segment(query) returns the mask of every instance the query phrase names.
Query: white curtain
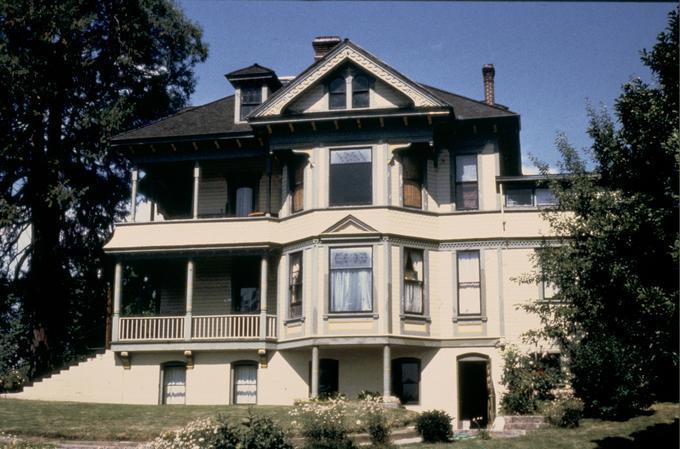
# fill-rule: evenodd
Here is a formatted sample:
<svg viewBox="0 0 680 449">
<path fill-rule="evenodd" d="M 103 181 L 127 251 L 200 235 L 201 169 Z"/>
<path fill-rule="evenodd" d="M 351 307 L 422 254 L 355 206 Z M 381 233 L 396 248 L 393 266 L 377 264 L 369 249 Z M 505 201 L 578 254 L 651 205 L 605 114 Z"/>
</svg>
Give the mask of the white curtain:
<svg viewBox="0 0 680 449">
<path fill-rule="evenodd" d="M 404 312 L 410 313 L 423 314 L 423 287 L 424 283 L 423 260 L 423 254 L 421 250 L 406 250 L 405 257 L 406 260 L 404 286 Z M 409 271 L 409 277 L 405 274 Z M 412 278 L 415 273 L 415 279 Z"/>
<path fill-rule="evenodd" d="M 182 366 L 169 366 L 164 368 L 163 374 L 164 380 L 164 404 L 185 404 L 185 387 L 186 369 Z"/>
<path fill-rule="evenodd" d="M 247 216 L 253 211 L 253 189 L 249 187 L 242 187 L 236 190 L 236 216 L 242 217 Z"/>
<path fill-rule="evenodd" d="M 371 299 L 372 281 L 372 274 L 371 270 L 331 270 L 331 312 L 346 312 L 369 311 L 372 309 Z"/>
<path fill-rule="evenodd" d="M 477 182 L 477 155 L 466 155 L 464 156 L 458 156 L 456 159 L 456 182 Z"/>
<path fill-rule="evenodd" d="M 235 367 L 234 371 L 235 377 L 235 404 L 256 404 L 257 400 L 257 367 L 254 365 L 244 365 Z"/>
</svg>

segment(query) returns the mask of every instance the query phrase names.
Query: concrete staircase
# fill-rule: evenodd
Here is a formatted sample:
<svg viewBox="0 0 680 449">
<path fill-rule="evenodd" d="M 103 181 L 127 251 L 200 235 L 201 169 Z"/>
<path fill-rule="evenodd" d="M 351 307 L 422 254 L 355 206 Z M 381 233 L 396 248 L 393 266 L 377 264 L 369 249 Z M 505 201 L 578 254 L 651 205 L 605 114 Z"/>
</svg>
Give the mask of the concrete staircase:
<svg viewBox="0 0 680 449">
<path fill-rule="evenodd" d="M 93 402 L 107 403 L 112 402 L 120 402 L 120 383 L 114 374 L 116 365 L 115 356 L 113 352 L 109 350 L 104 352 L 100 352 L 87 359 L 64 368 L 56 372 L 36 380 L 25 386 L 21 392 L 6 395 L 7 397 L 19 399 L 26 399 L 64 401 Z"/>
</svg>

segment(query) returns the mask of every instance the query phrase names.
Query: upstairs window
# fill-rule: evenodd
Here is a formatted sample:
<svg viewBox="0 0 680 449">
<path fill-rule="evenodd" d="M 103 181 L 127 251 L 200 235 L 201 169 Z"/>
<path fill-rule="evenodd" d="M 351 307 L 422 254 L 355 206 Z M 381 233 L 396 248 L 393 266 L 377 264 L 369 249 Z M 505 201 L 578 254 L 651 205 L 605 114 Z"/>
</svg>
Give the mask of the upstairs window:
<svg viewBox="0 0 680 449">
<path fill-rule="evenodd" d="M 535 188 L 535 202 L 538 207 L 552 206 L 557 204 L 557 200 L 553 191 L 548 188 Z"/>
<path fill-rule="evenodd" d="M 423 250 L 407 248 L 404 251 L 404 258 L 403 299 L 403 312 L 409 314 L 423 314 L 424 310 L 424 279 Z"/>
<path fill-rule="evenodd" d="M 459 210 L 474 210 L 478 209 L 478 184 L 477 155 L 464 155 L 456 157 L 456 183 L 455 187 L 456 193 L 456 208 Z"/>
<path fill-rule="evenodd" d="M 460 251 L 457 253 L 458 287 L 458 314 L 462 316 L 469 315 L 481 315 L 481 293 L 480 270 L 480 254 L 478 250 L 472 251 Z"/>
<path fill-rule="evenodd" d="M 352 108 L 364 108 L 369 107 L 370 100 L 369 91 L 369 82 L 368 78 L 362 75 L 358 75 L 353 78 L 352 83 Z"/>
<path fill-rule="evenodd" d="M 290 179 L 292 198 L 292 211 L 293 213 L 301 211 L 304 209 L 304 171 L 307 161 L 306 157 L 296 157 L 291 163 L 289 175 Z"/>
<path fill-rule="evenodd" d="M 557 202 L 554 194 L 549 188 L 529 187 L 511 187 L 506 190 L 505 197 L 505 207 L 546 207 L 555 205 Z"/>
<path fill-rule="evenodd" d="M 353 205 L 367 205 L 372 203 L 372 163 L 371 148 L 366 149 L 332 150 L 330 154 L 330 183 L 329 206 Z"/>
<path fill-rule="evenodd" d="M 330 248 L 330 312 L 372 312 L 372 248 L 366 247 L 364 248 Z"/>
<path fill-rule="evenodd" d="M 289 267 L 289 318 L 298 318 L 302 316 L 302 306 L 303 284 L 302 280 L 303 272 L 303 265 L 302 252 L 290 254 L 289 259 L 290 262 Z"/>
<path fill-rule="evenodd" d="M 259 287 L 260 281 L 260 259 L 256 257 L 239 257 L 234 260 L 231 276 L 232 294 L 232 312 L 239 313 L 251 313 L 258 312 L 260 307 L 260 291 Z"/>
<path fill-rule="evenodd" d="M 262 88 L 259 86 L 242 86 L 240 95 L 241 99 L 240 119 L 243 120 L 258 106 L 262 103 Z"/>
<path fill-rule="evenodd" d="M 346 109 L 346 83 L 345 78 L 340 77 L 332 80 L 329 85 L 329 109 Z"/>
<path fill-rule="evenodd" d="M 422 159 L 412 152 L 404 153 L 402 158 L 403 170 L 403 203 L 404 207 L 410 207 L 420 209 L 422 208 L 422 196 L 424 164 Z"/>
</svg>

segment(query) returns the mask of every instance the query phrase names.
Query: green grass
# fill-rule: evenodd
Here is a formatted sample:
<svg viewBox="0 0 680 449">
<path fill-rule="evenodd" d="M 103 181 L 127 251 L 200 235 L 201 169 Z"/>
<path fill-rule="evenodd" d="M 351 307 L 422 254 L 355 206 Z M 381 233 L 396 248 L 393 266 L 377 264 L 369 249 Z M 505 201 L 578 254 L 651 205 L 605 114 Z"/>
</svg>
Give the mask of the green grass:
<svg viewBox="0 0 680 449">
<path fill-rule="evenodd" d="M 678 427 L 677 420 L 680 413 L 680 404 L 661 403 L 653 406 L 649 415 L 636 417 L 625 421 L 606 421 L 587 419 L 582 421 L 580 427 L 573 429 L 543 428 L 524 436 L 510 439 L 476 440 L 457 441 L 451 444 L 421 444 L 406 447 L 412 449 L 557 449 L 678 449 Z"/>
<path fill-rule="evenodd" d="M 183 426 L 194 419 L 214 416 L 220 413 L 227 416 L 235 425 L 248 415 L 249 406 L 168 406 L 146 405 L 97 404 L 33 401 L 10 399 L 0 399 L 0 432 L 21 436 L 82 440 L 116 440 L 147 441 L 156 437 L 164 431 Z M 256 413 L 271 417 L 286 429 L 290 429 L 291 418 L 287 412 L 293 407 L 283 406 L 258 406 L 253 408 Z M 411 422 L 416 413 L 404 410 L 390 410 L 396 421 L 403 425 Z"/>
</svg>

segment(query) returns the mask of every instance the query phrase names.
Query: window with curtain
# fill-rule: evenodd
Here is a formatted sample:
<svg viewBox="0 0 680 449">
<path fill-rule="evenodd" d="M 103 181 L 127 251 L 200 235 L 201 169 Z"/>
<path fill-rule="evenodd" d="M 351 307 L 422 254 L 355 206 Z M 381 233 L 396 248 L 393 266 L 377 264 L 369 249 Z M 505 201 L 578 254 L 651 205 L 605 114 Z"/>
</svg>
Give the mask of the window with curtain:
<svg viewBox="0 0 680 449">
<path fill-rule="evenodd" d="M 460 251 L 457 253 L 458 287 L 458 315 L 481 315 L 481 293 L 480 270 L 480 254 L 478 250 L 473 251 Z"/>
<path fill-rule="evenodd" d="M 400 358 L 392 361 L 392 387 L 394 395 L 398 397 L 402 404 L 419 404 L 420 372 L 420 360 L 413 358 Z"/>
<path fill-rule="evenodd" d="M 456 183 L 455 187 L 456 193 L 456 208 L 459 210 L 471 210 L 478 209 L 478 184 L 477 161 L 477 154 L 471 155 L 462 155 L 456 157 L 456 166 L 455 170 L 456 178 Z"/>
<path fill-rule="evenodd" d="M 330 206 L 353 205 L 366 205 L 372 203 L 372 152 L 370 148 L 361 148 L 363 149 L 332 150 L 330 154 L 330 177 L 329 182 L 330 186 L 329 199 Z"/>
<path fill-rule="evenodd" d="M 404 249 L 403 290 L 403 309 L 404 313 L 419 314 L 423 314 L 424 310 L 424 273 L 423 250 L 407 248 Z"/>
<path fill-rule="evenodd" d="M 257 363 L 248 361 L 249 362 L 238 362 L 234 363 L 233 374 L 233 402 L 236 404 L 257 404 Z"/>
<path fill-rule="evenodd" d="M 329 84 L 329 109 L 346 109 L 346 82 L 344 77 L 339 77 L 332 80 Z"/>
<path fill-rule="evenodd" d="M 262 86 L 241 86 L 240 99 L 241 103 L 240 112 L 240 119 L 243 120 L 258 106 L 262 103 Z"/>
<path fill-rule="evenodd" d="M 372 312 L 372 248 L 368 247 L 360 248 L 330 248 L 330 312 Z"/>
<path fill-rule="evenodd" d="M 424 165 L 422 159 L 416 154 L 412 152 L 407 152 L 402 155 L 403 177 L 403 206 L 422 209 L 422 194 Z"/>
<path fill-rule="evenodd" d="M 369 91 L 369 81 L 367 77 L 362 75 L 358 75 L 353 78 L 352 83 L 352 108 L 362 108 L 369 107 L 370 98 Z"/>
<path fill-rule="evenodd" d="M 186 390 L 186 365 L 178 362 L 171 362 L 162 366 L 163 380 L 163 388 L 162 403 L 170 405 L 173 404 L 185 404 Z"/>
<path fill-rule="evenodd" d="M 303 272 L 303 265 L 302 252 L 298 252 L 290 255 L 289 258 L 289 318 L 298 318 L 302 316 Z"/>
</svg>

